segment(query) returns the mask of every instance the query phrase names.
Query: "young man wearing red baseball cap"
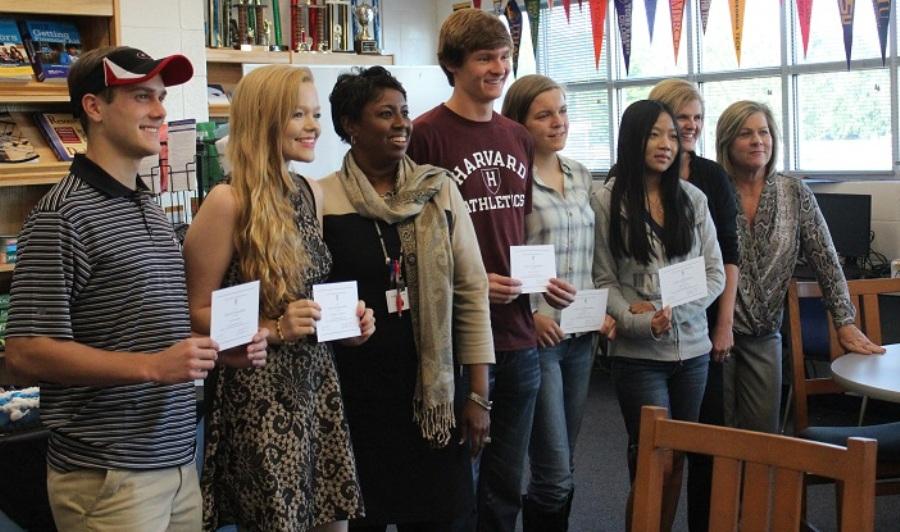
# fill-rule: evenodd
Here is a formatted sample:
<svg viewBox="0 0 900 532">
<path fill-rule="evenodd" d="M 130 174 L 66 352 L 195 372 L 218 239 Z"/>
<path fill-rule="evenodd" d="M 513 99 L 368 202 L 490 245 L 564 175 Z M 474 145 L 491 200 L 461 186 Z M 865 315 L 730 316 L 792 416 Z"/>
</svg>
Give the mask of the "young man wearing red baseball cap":
<svg viewBox="0 0 900 532">
<path fill-rule="evenodd" d="M 80 118 L 88 136 L 87 153 L 75 157 L 69 172 L 34 208 L 20 233 L 18 260 L 12 283 L 6 357 L 11 370 L 21 379 L 41 383 L 41 419 L 50 432 L 48 448 L 48 492 L 56 526 L 61 530 L 200 530 L 201 500 L 194 463 L 196 414 L 193 380 L 204 378 L 218 360 L 244 366 L 265 364 L 265 331 L 261 331 L 246 348 L 234 353 L 217 353 L 219 347 L 208 337 L 191 337 L 183 261 L 172 228 L 146 188 L 136 180 L 140 159 L 160 152 L 158 132 L 167 115 L 163 103 L 167 86 L 185 83 L 194 73 L 188 58 L 177 54 L 156 61 L 136 48 L 118 47 L 88 51 L 72 67 L 68 81 L 73 113 Z"/>
</svg>

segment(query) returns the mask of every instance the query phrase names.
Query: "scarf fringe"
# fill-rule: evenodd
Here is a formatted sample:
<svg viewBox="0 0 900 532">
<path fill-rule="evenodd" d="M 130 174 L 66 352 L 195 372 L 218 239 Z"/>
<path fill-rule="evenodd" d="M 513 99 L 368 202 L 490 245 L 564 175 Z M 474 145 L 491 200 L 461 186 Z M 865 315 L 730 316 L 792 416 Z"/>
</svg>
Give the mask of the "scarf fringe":
<svg viewBox="0 0 900 532">
<path fill-rule="evenodd" d="M 441 448 L 446 446 L 450 442 L 451 431 L 456 425 L 454 411 L 452 403 L 443 403 L 426 408 L 421 400 L 414 400 L 414 419 L 419 425 L 423 438 L 432 446 L 436 448 Z"/>
</svg>

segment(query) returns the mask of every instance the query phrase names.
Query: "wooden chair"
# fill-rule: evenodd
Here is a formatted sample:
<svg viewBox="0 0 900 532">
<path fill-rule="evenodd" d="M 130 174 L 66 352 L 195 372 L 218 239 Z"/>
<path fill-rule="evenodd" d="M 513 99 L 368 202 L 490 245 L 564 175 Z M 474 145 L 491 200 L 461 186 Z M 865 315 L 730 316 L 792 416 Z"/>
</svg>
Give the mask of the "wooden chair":
<svg viewBox="0 0 900 532">
<path fill-rule="evenodd" d="M 665 408 L 644 406 L 642 412 L 631 532 L 660 532 L 663 473 L 672 450 L 710 455 L 714 457 L 709 529 L 717 531 L 797 531 L 801 526 L 804 474 L 810 474 L 832 478 L 842 484 L 841 496 L 840 531 L 871 532 L 874 526 L 874 489 L 877 442 L 869 439 L 849 439 L 845 447 L 783 436 L 680 421 L 668 420 Z"/>
<path fill-rule="evenodd" d="M 790 347 L 792 359 L 792 383 L 789 404 L 789 408 L 793 415 L 794 434 L 798 434 L 809 426 L 807 397 L 811 395 L 845 393 L 843 389 L 830 377 L 808 377 L 805 364 L 806 360 L 803 342 L 803 332 L 800 308 L 800 299 L 823 297 L 821 290 L 816 282 L 798 282 L 794 280 L 790 282 L 787 299 L 787 305 L 789 320 Z M 879 294 L 900 292 L 900 278 L 891 279 L 868 279 L 847 281 L 850 296 L 856 310 L 856 325 L 876 344 L 882 345 L 881 320 L 878 298 Z M 846 353 L 837 338 L 837 333 L 831 320 L 827 318 L 829 353 L 829 363 Z M 860 425 L 864 416 L 865 402 L 860 414 Z"/>
<path fill-rule="evenodd" d="M 822 298 L 822 293 L 817 283 L 792 281 L 789 287 L 787 299 L 792 370 L 792 393 L 789 401 L 793 414 L 794 435 L 801 437 L 831 444 L 845 441 L 849 437 L 864 437 L 879 440 L 876 475 L 877 479 L 876 490 L 877 495 L 891 495 L 900 493 L 900 422 L 865 426 L 809 427 L 808 397 L 812 395 L 845 393 L 844 389 L 829 376 L 823 377 L 809 377 L 806 372 L 806 356 L 804 351 L 802 321 L 800 317 L 800 300 L 806 298 Z M 887 279 L 848 280 L 849 293 L 856 309 L 856 324 L 875 344 L 882 344 L 881 319 L 878 298 L 879 294 L 900 292 L 900 278 Z M 838 340 L 832 321 L 828 316 L 829 362 L 845 354 Z M 865 401 L 860 413 L 860 426 L 863 419 Z"/>
</svg>

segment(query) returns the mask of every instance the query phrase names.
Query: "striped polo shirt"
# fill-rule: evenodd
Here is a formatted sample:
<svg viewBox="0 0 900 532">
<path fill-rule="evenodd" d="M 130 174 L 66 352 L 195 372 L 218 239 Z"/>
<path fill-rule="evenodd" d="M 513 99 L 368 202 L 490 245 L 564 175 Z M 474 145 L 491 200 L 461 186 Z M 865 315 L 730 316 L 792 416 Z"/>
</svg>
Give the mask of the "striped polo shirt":
<svg viewBox="0 0 900 532">
<path fill-rule="evenodd" d="M 37 203 L 20 233 L 17 263 L 12 282 L 7 337 L 47 337 L 73 341 L 102 350 L 125 352 L 158 352 L 191 335 L 183 260 L 170 223 L 147 190 L 129 190 L 85 156 L 76 156 L 68 174 Z M 171 385 L 152 383 L 102 387 L 70 386 L 41 382 L 41 419 L 50 430 L 48 463 L 61 472 L 82 468 L 157 469 L 191 463 L 194 454 L 195 396 L 193 382 Z"/>
</svg>

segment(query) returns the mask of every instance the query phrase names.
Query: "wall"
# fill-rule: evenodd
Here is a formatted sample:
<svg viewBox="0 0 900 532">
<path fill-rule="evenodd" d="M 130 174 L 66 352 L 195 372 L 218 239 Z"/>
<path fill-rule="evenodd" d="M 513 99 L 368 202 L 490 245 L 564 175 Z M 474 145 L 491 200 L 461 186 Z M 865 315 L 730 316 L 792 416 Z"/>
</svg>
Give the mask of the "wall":
<svg viewBox="0 0 900 532">
<path fill-rule="evenodd" d="M 206 67 L 203 2 L 196 0 L 155 0 L 150 7 L 145 0 L 120 0 L 122 43 L 142 49 L 154 58 L 180 52 L 188 57 L 194 65 L 195 77 L 185 85 L 169 88 L 166 103 L 169 121 L 193 117 L 200 121 L 208 120 L 206 88 Z"/>
</svg>

